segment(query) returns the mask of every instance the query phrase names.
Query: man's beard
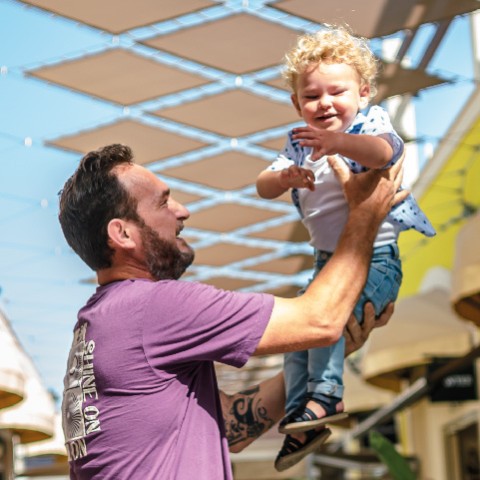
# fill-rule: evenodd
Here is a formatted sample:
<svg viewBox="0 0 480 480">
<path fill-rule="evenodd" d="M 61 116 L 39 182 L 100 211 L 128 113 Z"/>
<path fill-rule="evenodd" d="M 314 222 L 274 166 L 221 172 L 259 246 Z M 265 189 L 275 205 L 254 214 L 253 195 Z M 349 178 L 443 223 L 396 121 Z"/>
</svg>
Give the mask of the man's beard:
<svg viewBox="0 0 480 480">
<path fill-rule="evenodd" d="M 141 236 L 145 253 L 146 265 L 149 272 L 155 280 L 178 279 L 192 263 L 194 259 L 194 250 L 188 245 L 188 251 L 184 252 L 180 251 L 177 245 L 161 239 L 157 232 L 147 225 L 143 224 L 141 231 Z"/>
</svg>

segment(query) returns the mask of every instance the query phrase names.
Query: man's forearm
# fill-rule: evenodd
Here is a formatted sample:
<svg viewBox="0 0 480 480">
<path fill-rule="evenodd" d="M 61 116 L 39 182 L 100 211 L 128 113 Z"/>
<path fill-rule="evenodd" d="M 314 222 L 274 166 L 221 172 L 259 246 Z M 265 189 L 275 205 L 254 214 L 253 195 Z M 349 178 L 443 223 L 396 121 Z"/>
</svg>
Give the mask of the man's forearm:
<svg viewBox="0 0 480 480">
<path fill-rule="evenodd" d="M 343 231 L 334 254 L 303 295 L 311 295 L 311 302 L 320 305 L 324 305 L 327 312 L 335 312 L 335 316 L 340 319 L 338 335 L 340 335 L 358 299 L 367 278 L 373 248 L 373 244 L 379 224 L 363 212 L 352 212 Z"/>
<path fill-rule="evenodd" d="M 302 297 L 307 300 L 305 315 L 317 305 L 317 318 L 311 316 L 309 321 L 316 325 L 320 335 L 324 335 L 328 344 L 337 341 L 340 336 L 367 278 L 373 245 L 379 227 L 397 197 L 395 193 L 401 181 L 401 161 L 387 171 L 372 170 L 363 174 L 353 175 L 343 163 L 333 159 L 328 160 L 342 184 L 350 211 L 348 219 L 333 256 L 312 283 Z M 316 346 L 312 343 L 307 348 Z"/>
<path fill-rule="evenodd" d="M 341 336 L 346 323 L 357 301 L 367 277 L 375 233 L 378 227 L 361 212 L 352 212 L 333 256 L 311 283 L 303 295 L 293 299 L 284 299 L 276 297 L 274 307 L 267 327 L 255 352 L 256 355 L 303 350 L 331 345 L 337 342 Z"/>
<path fill-rule="evenodd" d="M 231 452 L 239 452 L 268 430 L 283 417 L 285 410 L 285 392 L 283 372 L 281 372 L 274 377 L 244 391 L 231 395 L 220 392 L 227 439 Z"/>
</svg>

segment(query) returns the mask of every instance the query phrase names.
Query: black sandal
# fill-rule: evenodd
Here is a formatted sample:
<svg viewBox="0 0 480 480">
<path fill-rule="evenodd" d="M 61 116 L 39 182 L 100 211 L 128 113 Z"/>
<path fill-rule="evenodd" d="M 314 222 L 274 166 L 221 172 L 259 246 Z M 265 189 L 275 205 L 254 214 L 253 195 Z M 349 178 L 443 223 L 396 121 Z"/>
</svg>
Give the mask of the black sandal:
<svg viewBox="0 0 480 480">
<path fill-rule="evenodd" d="M 338 421 L 348 417 L 348 412 L 337 412 L 336 409 L 337 404 L 343 399 L 324 395 L 319 395 L 318 398 L 309 398 L 293 412 L 282 419 L 278 429 L 280 433 L 286 433 L 305 432 L 326 424 Z M 320 418 L 309 408 L 305 406 L 310 399 L 322 406 L 326 413 L 326 416 Z"/>
<path fill-rule="evenodd" d="M 277 471 L 283 471 L 293 466 L 302 460 L 305 456 L 319 448 L 328 438 L 331 434 L 331 430 L 327 428 L 324 428 L 319 431 L 315 430 L 311 430 L 304 432 L 307 438 L 305 442 L 303 443 L 290 435 L 287 435 L 280 451 L 276 458 L 274 466 Z"/>
</svg>

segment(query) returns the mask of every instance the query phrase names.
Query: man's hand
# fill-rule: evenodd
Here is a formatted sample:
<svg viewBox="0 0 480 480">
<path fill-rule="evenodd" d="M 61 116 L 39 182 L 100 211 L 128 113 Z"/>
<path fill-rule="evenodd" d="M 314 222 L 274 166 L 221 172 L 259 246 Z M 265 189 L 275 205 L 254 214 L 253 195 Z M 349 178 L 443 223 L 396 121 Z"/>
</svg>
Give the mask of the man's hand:
<svg viewBox="0 0 480 480">
<path fill-rule="evenodd" d="M 312 191 L 315 189 L 314 184 L 315 179 L 314 174 L 311 170 L 300 167 L 295 165 L 291 165 L 291 166 L 281 171 L 280 174 L 279 182 L 282 187 L 286 189 L 293 188 L 307 188 Z"/>
<path fill-rule="evenodd" d="M 376 170 L 371 170 L 358 174 L 354 174 L 341 159 L 334 157 L 328 157 L 328 161 L 343 189 L 345 197 L 351 211 L 356 210 L 378 223 L 382 221 L 388 213 L 392 206 L 404 200 L 409 194 L 409 190 L 403 190 L 399 191 L 403 176 L 403 157 L 394 165 L 388 169 Z"/>
<path fill-rule="evenodd" d="M 370 303 L 366 303 L 364 310 L 364 319 L 363 324 L 360 325 L 353 314 L 350 317 L 347 323 L 344 331 L 345 343 L 345 357 L 362 347 L 368 338 L 371 331 L 375 328 L 381 327 L 387 324 L 391 317 L 394 311 L 394 304 L 391 302 L 377 319 L 375 316 L 374 306 Z"/>
</svg>

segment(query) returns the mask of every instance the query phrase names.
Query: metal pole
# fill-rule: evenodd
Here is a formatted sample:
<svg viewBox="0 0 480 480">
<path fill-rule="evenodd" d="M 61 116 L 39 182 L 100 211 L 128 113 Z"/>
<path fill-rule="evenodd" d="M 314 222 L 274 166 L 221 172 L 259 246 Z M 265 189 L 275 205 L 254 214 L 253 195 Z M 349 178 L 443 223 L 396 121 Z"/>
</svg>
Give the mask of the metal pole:
<svg viewBox="0 0 480 480">
<path fill-rule="evenodd" d="M 11 430 L 0 430 L 0 442 L 1 446 L 0 453 L 0 463 L 3 467 L 3 472 L 0 467 L 0 472 L 5 480 L 14 480 L 14 470 L 13 435 Z"/>
</svg>

